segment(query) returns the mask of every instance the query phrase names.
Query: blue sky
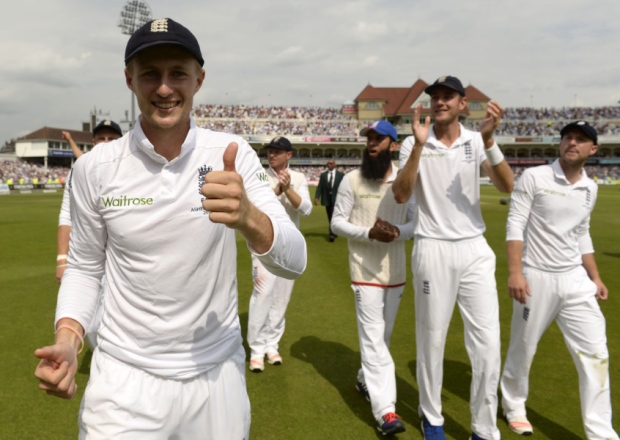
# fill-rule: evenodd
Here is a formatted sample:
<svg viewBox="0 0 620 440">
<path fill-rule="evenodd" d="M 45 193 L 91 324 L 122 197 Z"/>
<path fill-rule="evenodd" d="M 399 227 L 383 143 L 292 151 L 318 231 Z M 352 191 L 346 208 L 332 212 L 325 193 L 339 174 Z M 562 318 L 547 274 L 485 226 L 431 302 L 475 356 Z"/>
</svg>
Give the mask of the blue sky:
<svg viewBox="0 0 620 440">
<path fill-rule="evenodd" d="M 470 83 L 505 106 L 516 106 L 619 105 L 620 86 L 620 0 L 577 1 L 535 0 L 510 1 L 470 0 L 447 0 L 440 2 L 409 0 L 315 0 L 308 2 L 239 0 L 225 2 L 148 0 L 154 18 L 171 17 L 192 30 L 200 41 L 205 59 L 206 82 L 194 101 L 198 103 L 240 103 L 252 105 L 306 105 L 337 106 L 354 98 L 368 83 L 381 87 L 407 87 L 419 77 L 429 82 L 446 73 L 457 76 L 466 84 Z M 44 126 L 79 129 L 94 107 L 120 121 L 130 107 L 130 93 L 123 80 L 123 55 L 127 38 L 117 26 L 125 1 L 23 0 L 4 7 L 0 38 L 0 143 Z"/>
</svg>

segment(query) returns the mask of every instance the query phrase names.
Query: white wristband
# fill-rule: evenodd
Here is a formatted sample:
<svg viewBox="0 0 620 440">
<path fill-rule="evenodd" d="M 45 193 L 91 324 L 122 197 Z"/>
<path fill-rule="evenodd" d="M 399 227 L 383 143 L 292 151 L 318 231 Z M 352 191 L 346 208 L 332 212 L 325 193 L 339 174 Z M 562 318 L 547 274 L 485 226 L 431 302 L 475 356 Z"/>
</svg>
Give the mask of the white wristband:
<svg viewBox="0 0 620 440">
<path fill-rule="evenodd" d="M 491 148 L 487 149 L 485 147 L 485 153 L 489 162 L 490 165 L 493 166 L 499 165 L 504 159 L 504 156 L 499 147 L 497 143 L 494 143 L 494 144 Z"/>
<path fill-rule="evenodd" d="M 66 254 L 60 254 L 58 255 L 57 256 L 57 261 L 63 260 L 67 259 L 68 255 Z"/>
</svg>

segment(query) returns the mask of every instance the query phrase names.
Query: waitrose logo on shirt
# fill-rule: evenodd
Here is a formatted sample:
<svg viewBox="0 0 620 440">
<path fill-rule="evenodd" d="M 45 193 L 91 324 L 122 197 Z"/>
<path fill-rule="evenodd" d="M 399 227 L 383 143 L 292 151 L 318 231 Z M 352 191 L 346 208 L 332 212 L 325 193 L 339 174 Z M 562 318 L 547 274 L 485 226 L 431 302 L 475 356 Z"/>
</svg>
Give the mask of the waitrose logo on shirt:
<svg viewBox="0 0 620 440">
<path fill-rule="evenodd" d="M 121 207 L 138 206 L 153 205 L 153 198 L 135 198 L 122 195 L 117 197 L 101 197 L 104 207 Z"/>
</svg>

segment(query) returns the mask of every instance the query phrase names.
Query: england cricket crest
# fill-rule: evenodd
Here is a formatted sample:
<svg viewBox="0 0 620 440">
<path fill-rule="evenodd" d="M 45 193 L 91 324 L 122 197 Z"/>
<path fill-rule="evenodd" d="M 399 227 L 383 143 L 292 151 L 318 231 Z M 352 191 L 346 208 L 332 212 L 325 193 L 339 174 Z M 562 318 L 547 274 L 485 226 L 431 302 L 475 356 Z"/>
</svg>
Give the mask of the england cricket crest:
<svg viewBox="0 0 620 440">
<path fill-rule="evenodd" d="M 592 206 L 592 194 L 590 189 L 588 188 L 586 188 L 585 200 L 584 207 L 587 210 L 591 210 Z"/>
<path fill-rule="evenodd" d="M 473 147 L 470 140 L 469 140 L 463 144 L 464 149 L 464 157 L 465 155 L 464 161 L 466 162 L 470 162 L 474 160 Z"/>
<path fill-rule="evenodd" d="M 198 168 L 198 192 L 201 196 L 202 194 L 201 189 L 205 182 L 205 175 L 212 171 L 212 167 L 205 164 L 205 165 L 202 166 Z"/>
</svg>

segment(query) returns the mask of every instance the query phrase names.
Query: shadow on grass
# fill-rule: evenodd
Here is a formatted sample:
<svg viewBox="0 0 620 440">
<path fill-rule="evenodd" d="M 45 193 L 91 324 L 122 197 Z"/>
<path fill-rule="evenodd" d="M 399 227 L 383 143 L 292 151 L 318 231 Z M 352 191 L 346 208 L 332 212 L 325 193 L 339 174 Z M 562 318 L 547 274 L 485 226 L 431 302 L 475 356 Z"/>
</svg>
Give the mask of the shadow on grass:
<svg viewBox="0 0 620 440">
<path fill-rule="evenodd" d="M 78 372 L 80 374 L 89 376 L 93 352 L 92 348 L 88 347 L 87 347 L 86 351 L 83 356 L 80 362 Z"/>
<path fill-rule="evenodd" d="M 354 389 L 358 370 L 360 366 L 360 353 L 338 342 L 326 341 L 314 336 L 306 336 L 291 345 L 291 355 L 296 358 L 312 365 L 319 374 L 334 386 L 355 416 L 372 428 L 378 438 L 385 438 L 376 430 L 376 426 L 369 403 Z M 398 395 L 400 399 L 397 403 L 397 411 L 404 421 L 417 423 L 417 401 L 411 401 L 416 399 L 417 393 L 411 385 L 397 375 L 396 378 Z"/>
<path fill-rule="evenodd" d="M 453 360 L 444 360 L 444 373 L 443 388 L 450 393 L 462 399 L 465 405 L 469 406 L 470 387 L 471 379 L 471 368 L 469 364 Z M 529 421 L 532 423 L 536 434 L 536 431 L 550 439 L 577 440 L 581 438 L 561 425 L 545 417 L 529 407 L 527 411 Z M 463 426 L 457 422 L 448 414 L 444 413 L 445 422 L 444 427 L 447 434 L 454 438 L 467 438 L 470 434 L 470 428 Z M 502 416 L 501 407 L 498 407 L 498 426 L 503 423 L 507 429 L 507 424 Z M 409 362 L 409 367 L 415 376 L 416 365 L 415 361 Z M 442 402 L 450 398 L 442 393 Z M 500 394 L 497 399 L 501 399 Z"/>
<path fill-rule="evenodd" d="M 304 232 L 303 236 L 308 238 L 313 237 L 317 237 L 322 238 L 326 241 L 329 242 L 329 232 L 324 233 L 318 232 Z M 346 242 L 346 239 L 342 239 L 345 240 Z"/>
<path fill-rule="evenodd" d="M 613 253 L 607 252 L 603 252 L 603 256 L 604 255 L 616 258 L 620 258 L 620 253 Z"/>
<path fill-rule="evenodd" d="M 443 388 L 451 393 L 464 400 L 467 408 L 469 408 L 469 394 L 471 379 L 471 369 L 469 365 L 461 362 L 450 360 L 444 360 L 444 367 Z M 447 413 L 443 412 L 445 432 L 453 438 L 469 438 L 471 431 L 470 427 L 463 426 Z M 409 362 L 409 367 L 415 378 L 416 375 L 416 360 Z M 451 398 L 442 393 L 441 399 L 442 403 Z"/>
<path fill-rule="evenodd" d="M 245 350 L 247 356 L 249 356 L 250 351 L 249 344 L 248 346 L 246 335 L 247 337 L 247 328 L 248 318 L 249 312 L 239 313 L 239 317 L 241 328 L 242 336 L 242 344 Z"/>
</svg>

